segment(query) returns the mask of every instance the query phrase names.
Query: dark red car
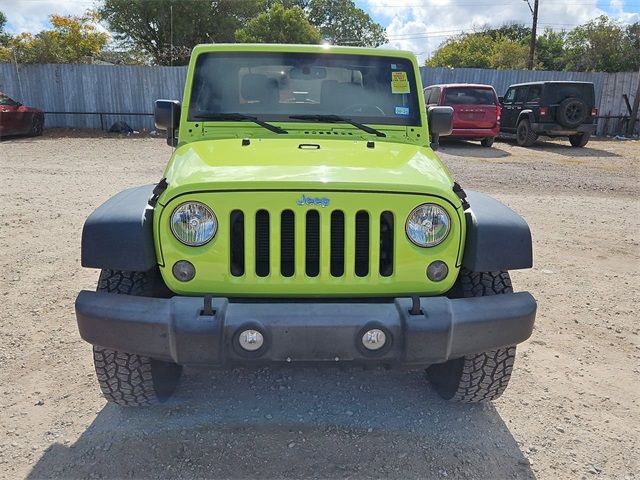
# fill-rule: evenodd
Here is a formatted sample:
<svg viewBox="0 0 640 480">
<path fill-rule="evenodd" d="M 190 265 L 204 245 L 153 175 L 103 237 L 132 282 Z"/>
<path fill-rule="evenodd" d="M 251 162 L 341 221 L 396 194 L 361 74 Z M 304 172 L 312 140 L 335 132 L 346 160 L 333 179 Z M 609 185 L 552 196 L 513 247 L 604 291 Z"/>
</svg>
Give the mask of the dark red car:
<svg viewBox="0 0 640 480">
<path fill-rule="evenodd" d="M 453 130 L 449 137 L 481 140 L 482 146 L 490 147 L 499 133 L 500 125 L 501 107 L 496 92 L 492 86 L 479 84 L 444 84 L 430 86 L 424 89 L 425 101 L 427 105 L 439 105 L 450 106 L 454 109 Z"/>
<path fill-rule="evenodd" d="M 0 92 L 0 137 L 4 136 L 25 134 L 33 136 L 42 135 L 44 124 L 44 112 L 36 108 L 28 107 Z"/>
</svg>

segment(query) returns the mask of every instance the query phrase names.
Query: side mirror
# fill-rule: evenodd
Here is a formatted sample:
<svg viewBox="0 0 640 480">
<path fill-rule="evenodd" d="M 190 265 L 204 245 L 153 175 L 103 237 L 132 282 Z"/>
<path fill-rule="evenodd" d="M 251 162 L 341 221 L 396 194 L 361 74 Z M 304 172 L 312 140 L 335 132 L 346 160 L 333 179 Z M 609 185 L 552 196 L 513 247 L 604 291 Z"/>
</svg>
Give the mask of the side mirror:
<svg viewBox="0 0 640 480">
<path fill-rule="evenodd" d="M 502 104 L 504 103 L 504 98 L 503 96 L 499 96 L 498 99 L 499 103 Z"/>
<path fill-rule="evenodd" d="M 166 130 L 167 134 L 167 144 L 171 146 L 177 146 L 177 138 L 175 137 L 175 133 L 179 126 L 181 111 L 181 103 L 177 100 L 165 100 L 161 99 L 155 101 L 154 115 L 155 127 L 160 130 Z"/>
<path fill-rule="evenodd" d="M 454 111 L 452 107 L 448 106 L 430 106 L 427 110 L 427 117 L 431 143 L 430 147 L 434 150 L 437 150 L 439 143 L 439 137 L 442 136 L 450 135 L 453 129 L 453 115 Z"/>
</svg>

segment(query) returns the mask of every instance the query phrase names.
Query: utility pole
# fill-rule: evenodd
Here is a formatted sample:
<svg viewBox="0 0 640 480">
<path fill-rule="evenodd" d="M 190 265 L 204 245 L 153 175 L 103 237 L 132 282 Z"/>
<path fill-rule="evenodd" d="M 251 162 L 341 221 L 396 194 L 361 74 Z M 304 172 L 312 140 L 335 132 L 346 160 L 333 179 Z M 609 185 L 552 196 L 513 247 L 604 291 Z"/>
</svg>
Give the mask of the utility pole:
<svg viewBox="0 0 640 480">
<path fill-rule="evenodd" d="M 534 6 L 532 7 L 529 0 L 525 0 L 531 12 L 533 19 L 532 23 L 531 38 L 529 55 L 528 62 L 528 69 L 533 70 L 535 54 L 536 46 L 536 34 L 537 30 L 538 14 L 539 0 L 534 0 Z"/>
</svg>

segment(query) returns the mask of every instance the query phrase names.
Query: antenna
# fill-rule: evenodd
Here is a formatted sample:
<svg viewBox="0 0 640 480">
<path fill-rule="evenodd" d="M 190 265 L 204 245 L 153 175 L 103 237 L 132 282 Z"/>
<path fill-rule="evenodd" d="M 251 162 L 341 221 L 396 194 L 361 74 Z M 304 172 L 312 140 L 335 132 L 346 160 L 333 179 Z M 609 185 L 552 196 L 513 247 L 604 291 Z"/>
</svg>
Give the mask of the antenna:
<svg viewBox="0 0 640 480">
<path fill-rule="evenodd" d="M 173 6 L 171 3 L 170 8 L 170 66 L 173 66 L 173 55 L 174 51 L 173 38 Z M 176 148 L 176 143 L 175 137 L 172 142 L 173 151 L 175 152 Z M 171 107 L 172 111 L 172 118 L 173 116 L 173 110 L 177 107 L 173 103 Z M 172 137 L 176 133 L 172 131 Z"/>
</svg>

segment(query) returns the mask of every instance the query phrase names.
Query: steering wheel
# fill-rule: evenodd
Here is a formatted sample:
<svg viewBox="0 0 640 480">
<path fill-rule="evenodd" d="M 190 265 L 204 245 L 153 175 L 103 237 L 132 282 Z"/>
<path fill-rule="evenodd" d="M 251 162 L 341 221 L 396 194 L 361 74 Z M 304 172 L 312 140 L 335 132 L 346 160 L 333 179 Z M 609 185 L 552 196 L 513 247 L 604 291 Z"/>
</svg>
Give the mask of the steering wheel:
<svg viewBox="0 0 640 480">
<path fill-rule="evenodd" d="M 385 116 L 384 112 L 379 106 L 368 104 L 354 104 L 349 106 L 340 112 L 341 115 L 353 115 L 366 116 L 368 111 L 372 116 Z"/>
</svg>

